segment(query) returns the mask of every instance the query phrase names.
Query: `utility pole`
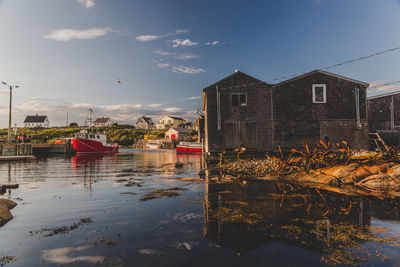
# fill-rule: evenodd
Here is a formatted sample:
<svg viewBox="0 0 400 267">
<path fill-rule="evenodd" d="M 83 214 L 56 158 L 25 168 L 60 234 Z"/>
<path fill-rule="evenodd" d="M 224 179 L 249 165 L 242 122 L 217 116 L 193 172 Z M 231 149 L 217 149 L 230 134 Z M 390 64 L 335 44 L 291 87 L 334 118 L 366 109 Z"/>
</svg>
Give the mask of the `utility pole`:
<svg viewBox="0 0 400 267">
<path fill-rule="evenodd" d="M 11 142 L 11 127 L 12 111 L 12 89 L 13 87 L 18 88 L 20 87 L 15 85 L 10 85 L 5 82 L 2 82 L 3 85 L 9 86 L 10 93 L 9 100 L 9 119 L 8 136 L 8 142 Z"/>
</svg>

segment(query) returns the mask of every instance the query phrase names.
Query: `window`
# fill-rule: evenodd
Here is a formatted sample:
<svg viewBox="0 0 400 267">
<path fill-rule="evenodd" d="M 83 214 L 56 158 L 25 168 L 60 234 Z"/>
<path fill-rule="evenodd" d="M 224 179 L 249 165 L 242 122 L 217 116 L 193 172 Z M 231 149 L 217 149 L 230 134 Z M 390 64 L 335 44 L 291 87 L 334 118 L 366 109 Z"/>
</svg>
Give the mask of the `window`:
<svg viewBox="0 0 400 267">
<path fill-rule="evenodd" d="M 247 94 L 238 94 L 234 93 L 236 94 L 232 94 L 232 106 L 246 106 L 247 104 Z"/>
<path fill-rule="evenodd" d="M 313 84 L 312 89 L 312 91 L 313 103 L 326 103 L 326 85 L 324 84 Z"/>
</svg>

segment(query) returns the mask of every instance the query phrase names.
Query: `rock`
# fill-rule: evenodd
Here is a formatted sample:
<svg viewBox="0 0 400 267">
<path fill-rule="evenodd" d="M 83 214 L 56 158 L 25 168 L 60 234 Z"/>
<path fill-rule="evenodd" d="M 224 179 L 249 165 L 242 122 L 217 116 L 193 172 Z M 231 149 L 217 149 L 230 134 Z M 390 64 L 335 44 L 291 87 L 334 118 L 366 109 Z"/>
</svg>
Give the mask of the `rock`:
<svg viewBox="0 0 400 267">
<path fill-rule="evenodd" d="M 175 164 L 175 168 L 182 168 L 183 167 L 183 163 L 177 162 Z"/>
<path fill-rule="evenodd" d="M 385 174 L 377 174 L 369 176 L 357 183 L 357 185 L 364 187 L 371 188 L 369 189 L 388 190 L 399 190 L 400 188 L 400 178 L 393 175 Z"/>
<path fill-rule="evenodd" d="M 10 200 L 6 199 L 0 199 L 0 225 L 3 225 L 9 221 L 13 219 L 13 217 L 9 210 L 13 209 L 17 204 L 16 203 Z"/>
</svg>

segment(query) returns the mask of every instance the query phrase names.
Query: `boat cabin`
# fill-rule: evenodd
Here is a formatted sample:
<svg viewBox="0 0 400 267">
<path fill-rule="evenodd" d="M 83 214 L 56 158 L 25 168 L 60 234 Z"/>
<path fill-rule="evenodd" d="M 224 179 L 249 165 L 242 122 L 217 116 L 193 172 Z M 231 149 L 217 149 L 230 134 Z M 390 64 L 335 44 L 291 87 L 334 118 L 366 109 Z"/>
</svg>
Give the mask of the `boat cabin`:
<svg viewBox="0 0 400 267">
<path fill-rule="evenodd" d="M 107 142 L 106 134 L 102 133 L 92 133 L 85 131 L 81 131 L 75 135 L 76 138 L 81 139 L 86 139 L 94 141 L 96 141 L 100 142 L 105 145 Z"/>
</svg>

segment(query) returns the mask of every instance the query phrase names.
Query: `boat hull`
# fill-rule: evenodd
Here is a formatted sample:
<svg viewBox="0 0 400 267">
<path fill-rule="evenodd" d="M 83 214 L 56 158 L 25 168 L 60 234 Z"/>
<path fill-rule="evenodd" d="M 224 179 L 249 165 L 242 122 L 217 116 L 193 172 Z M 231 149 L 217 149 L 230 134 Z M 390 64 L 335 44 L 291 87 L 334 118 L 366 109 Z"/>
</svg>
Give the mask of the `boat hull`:
<svg viewBox="0 0 400 267">
<path fill-rule="evenodd" d="M 114 145 L 104 146 L 103 143 L 98 141 L 85 139 L 76 138 L 71 141 L 76 152 L 77 153 L 109 153 L 118 152 L 119 148 L 118 145 Z"/>
<path fill-rule="evenodd" d="M 202 148 L 201 144 L 193 143 L 188 143 L 186 144 L 178 144 L 176 147 L 176 152 L 180 154 L 202 154 Z"/>
</svg>

